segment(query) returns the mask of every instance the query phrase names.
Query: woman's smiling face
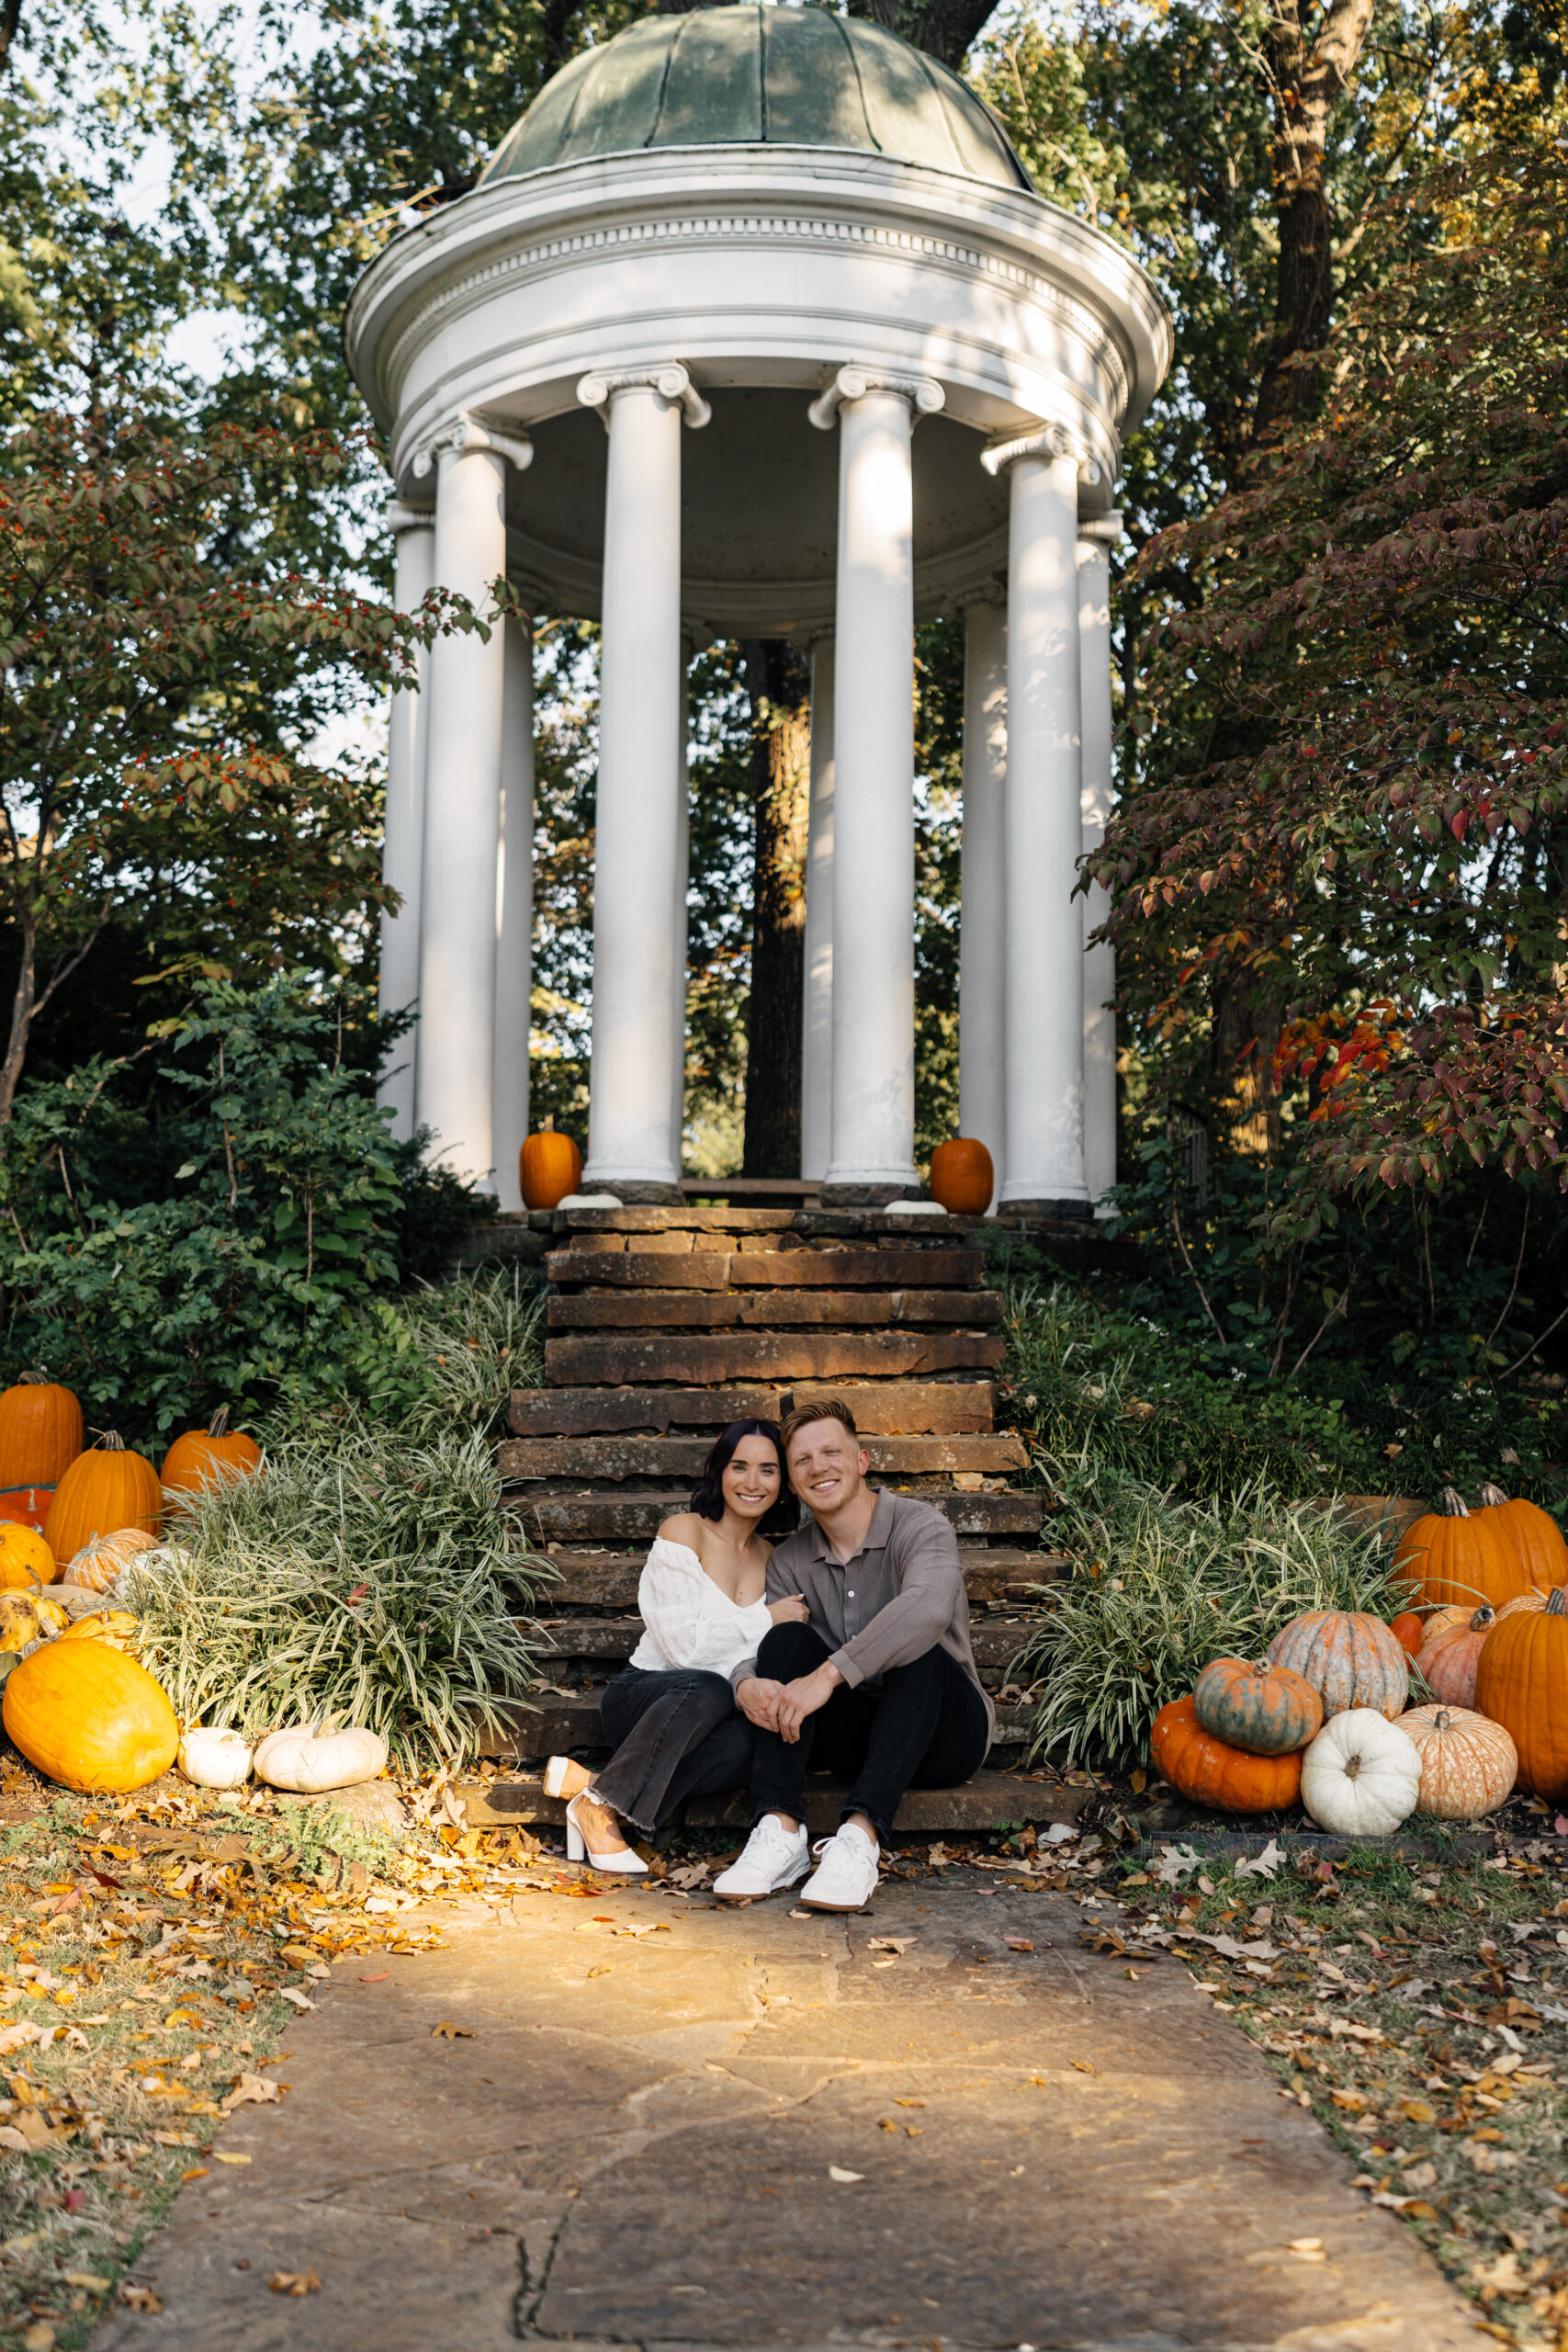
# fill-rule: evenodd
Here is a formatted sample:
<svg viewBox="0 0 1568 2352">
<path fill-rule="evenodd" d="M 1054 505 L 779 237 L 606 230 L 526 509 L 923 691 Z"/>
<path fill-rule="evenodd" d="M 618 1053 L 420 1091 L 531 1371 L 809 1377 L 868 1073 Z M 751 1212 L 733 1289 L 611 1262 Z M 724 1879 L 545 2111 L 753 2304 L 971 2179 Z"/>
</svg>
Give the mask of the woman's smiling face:
<svg viewBox="0 0 1568 2352">
<path fill-rule="evenodd" d="M 770 1439 L 753 1432 L 741 1438 L 722 1474 L 722 1490 L 726 1505 L 739 1517 L 756 1522 L 778 1501 L 782 1475 L 777 1453 Z"/>
</svg>

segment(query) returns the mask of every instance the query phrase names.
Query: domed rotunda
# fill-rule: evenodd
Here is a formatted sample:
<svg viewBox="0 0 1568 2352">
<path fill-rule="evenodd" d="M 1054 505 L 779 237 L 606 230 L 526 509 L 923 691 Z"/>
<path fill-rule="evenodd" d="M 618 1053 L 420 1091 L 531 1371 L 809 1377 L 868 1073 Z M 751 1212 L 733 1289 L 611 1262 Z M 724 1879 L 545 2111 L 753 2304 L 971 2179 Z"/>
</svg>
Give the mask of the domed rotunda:
<svg viewBox="0 0 1568 2352">
<path fill-rule="evenodd" d="M 1104 824 L 1110 796 L 1109 551 L 1119 453 L 1169 365 L 1169 322 L 1145 275 L 1118 243 L 1039 196 L 994 117 L 956 75 L 873 23 L 770 0 L 643 18 L 558 73 L 507 136 L 475 189 L 395 237 L 360 279 L 346 322 L 351 365 L 389 443 L 400 606 L 439 582 L 486 608 L 503 572 L 529 610 L 593 617 L 602 628 L 588 1191 L 639 1202 L 679 1197 L 684 1053 L 686 855 L 685 666 L 715 637 L 790 636 L 811 651 L 812 712 L 801 1173 L 845 1204 L 914 1197 L 914 630 L 918 617 L 964 616 L 966 652 L 961 957 L 961 1127 L 991 1148 L 1003 1206 L 1084 1216 L 1114 1177 L 1114 1062 L 1108 953 L 1083 946 L 1098 911 L 1072 897 L 1080 852 Z M 429 1125 L 444 1159 L 517 1206 L 516 1152 L 527 1128 L 533 664 L 525 628 L 504 628 L 440 638 L 392 713 L 385 870 L 402 904 L 382 931 L 382 1007 L 419 1007 L 410 1066 L 387 1082 L 400 1134 Z"/>
</svg>

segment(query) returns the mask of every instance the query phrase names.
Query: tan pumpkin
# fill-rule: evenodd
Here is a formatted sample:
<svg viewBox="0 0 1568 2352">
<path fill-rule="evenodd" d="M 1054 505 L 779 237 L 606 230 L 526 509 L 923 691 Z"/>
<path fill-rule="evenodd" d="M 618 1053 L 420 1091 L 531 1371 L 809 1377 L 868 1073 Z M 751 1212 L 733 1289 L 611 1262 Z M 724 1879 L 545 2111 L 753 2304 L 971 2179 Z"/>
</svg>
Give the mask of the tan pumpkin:
<svg viewBox="0 0 1568 2352">
<path fill-rule="evenodd" d="M 74 1586 L 101 1593 L 109 1589 L 130 1559 L 159 1548 L 157 1539 L 140 1526 L 119 1528 L 109 1534 L 95 1536 L 71 1559 L 64 1578 Z"/>
<path fill-rule="evenodd" d="M 19 1521 L 0 1521 L 0 1589 L 36 1590 L 40 1585 L 52 1581 L 59 1571 L 48 1544 L 38 1531 Z"/>
<path fill-rule="evenodd" d="M 147 1785 L 173 1765 L 179 1747 L 179 1726 L 163 1690 L 137 1661 L 105 1640 L 62 1638 L 25 1657 L 6 1679 L 0 1713 L 6 1733 L 28 1761 L 62 1785 L 82 1792 L 128 1792 Z"/>
<path fill-rule="evenodd" d="M 1524 1498 L 1509 1498 L 1501 1487 L 1490 1483 L 1481 1486 L 1479 1521 L 1499 1529 L 1534 1586 L 1544 1588 L 1568 1583 L 1568 1544 L 1557 1523 L 1544 1510 Z"/>
<path fill-rule="evenodd" d="M 1324 1720 L 1322 1702 L 1318 1692 L 1303 1677 L 1291 1669 L 1227 1657 L 1213 1661 L 1200 1673 L 1193 1694 L 1196 1718 L 1204 1731 L 1232 1746 L 1258 1755 L 1275 1756 L 1303 1748 L 1315 1736 Z"/>
<path fill-rule="evenodd" d="M 538 1131 L 529 1136 L 522 1145 L 519 1159 L 520 1188 L 525 1206 L 531 1210 L 550 1210 L 581 1188 L 582 1169 L 581 1156 L 572 1137 L 555 1130 L 552 1117 L 545 1117 Z"/>
<path fill-rule="evenodd" d="M 1447 1623 L 1429 1632 L 1416 1660 L 1418 1671 L 1438 1701 L 1450 1708 L 1468 1710 L 1472 1706 L 1477 1668 L 1483 1645 L 1498 1618 L 1491 1604 L 1483 1604 L 1460 1624 Z M 1446 1618 L 1450 1612 L 1438 1612 Z"/>
<path fill-rule="evenodd" d="M 1493 1811 L 1511 1794 L 1518 1772 L 1518 1755 L 1508 1730 L 1473 1710 L 1434 1704 L 1412 1709 L 1399 1719 L 1399 1726 L 1415 1743 L 1422 1768 L 1417 1809 L 1442 1819 L 1471 1820 Z"/>
<path fill-rule="evenodd" d="M 58 1562 L 69 1562 L 95 1535 L 137 1527 L 156 1537 L 163 1532 L 164 1494 L 152 1464 L 126 1447 L 118 1432 L 104 1431 L 94 1447 L 77 1457 L 61 1477 L 44 1532 Z"/>
<path fill-rule="evenodd" d="M 162 1487 L 172 1501 L 200 1494 L 211 1487 L 235 1483 L 260 1471 L 263 1453 L 253 1438 L 243 1432 L 228 1430 L 228 1408 L 220 1408 L 212 1416 L 206 1430 L 186 1431 L 175 1438 L 165 1455 L 160 1475 Z"/>
<path fill-rule="evenodd" d="M 1292 1622 L 1269 1643 L 1267 1655 L 1269 1665 L 1286 1667 L 1303 1676 L 1321 1697 L 1325 1721 L 1350 1709 L 1373 1709 L 1392 1722 L 1404 1711 L 1408 1697 L 1409 1671 L 1404 1651 L 1386 1622 L 1363 1612 L 1324 1611 L 1305 1612 Z"/>
<path fill-rule="evenodd" d="M 1497 1609 L 1536 1582 L 1495 1513 L 1484 1510 L 1472 1517 L 1455 1488 L 1444 1488 L 1440 1511 L 1421 1517 L 1411 1525 L 1395 1550 L 1393 1566 L 1404 1577 L 1413 1602 L 1427 1606 L 1467 1604 L 1472 1609 L 1484 1601 Z"/>
<path fill-rule="evenodd" d="M 1518 1784 L 1553 1804 L 1568 1800 L 1568 1588 L 1557 1587 L 1545 1596 L 1544 1606 L 1502 1612 L 1483 1648 L 1476 1673 L 1476 1709 L 1509 1732 L 1518 1754 Z"/>
<path fill-rule="evenodd" d="M 961 1137 L 945 1140 L 933 1149 L 930 1164 L 930 1188 L 932 1198 L 953 1216 L 982 1217 L 990 1204 L 995 1184 L 994 1167 L 987 1147 L 976 1138 Z"/>
<path fill-rule="evenodd" d="M 23 1373 L 17 1384 L 0 1394 L 0 1489 L 54 1486 L 84 1449 L 83 1409 L 73 1393 L 39 1372 Z"/>
</svg>

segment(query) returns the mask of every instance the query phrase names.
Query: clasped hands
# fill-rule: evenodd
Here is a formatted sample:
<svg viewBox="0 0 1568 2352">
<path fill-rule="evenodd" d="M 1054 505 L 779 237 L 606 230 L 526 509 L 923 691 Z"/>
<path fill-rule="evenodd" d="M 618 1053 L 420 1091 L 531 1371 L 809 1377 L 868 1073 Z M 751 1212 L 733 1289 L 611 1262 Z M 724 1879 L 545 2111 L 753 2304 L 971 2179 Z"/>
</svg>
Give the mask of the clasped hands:
<svg viewBox="0 0 1568 2352">
<path fill-rule="evenodd" d="M 831 1661 L 826 1661 L 809 1674 L 786 1684 L 757 1676 L 742 1679 L 735 1694 L 739 1710 L 758 1727 L 776 1732 L 788 1745 L 797 1743 L 803 1719 L 820 1709 L 844 1678 Z"/>
</svg>

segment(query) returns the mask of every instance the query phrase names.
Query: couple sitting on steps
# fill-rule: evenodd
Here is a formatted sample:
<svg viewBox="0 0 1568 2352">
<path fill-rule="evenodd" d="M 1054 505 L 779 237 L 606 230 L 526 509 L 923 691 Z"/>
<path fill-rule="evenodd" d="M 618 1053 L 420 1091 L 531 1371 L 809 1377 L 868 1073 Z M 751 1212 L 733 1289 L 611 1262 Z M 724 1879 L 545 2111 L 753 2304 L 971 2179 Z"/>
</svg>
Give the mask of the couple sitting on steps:
<svg viewBox="0 0 1568 2352">
<path fill-rule="evenodd" d="M 661 1524 L 639 1581 L 644 1635 L 628 1666 L 603 1693 L 601 1716 L 615 1754 L 596 1775 L 565 1756 L 550 1758 L 545 1790 L 568 1799 L 569 1853 L 604 1871 L 638 1875 L 645 1870 L 621 1826 L 651 1835 L 688 1796 L 749 1786 L 752 1828 L 743 1853 L 714 1883 L 720 1900 L 747 1903 L 797 1885 L 812 1867 L 804 1817 L 807 1770 L 830 1770 L 850 1782 L 837 1833 L 817 1845 L 818 1862 L 798 1899 L 811 1910 L 860 1911 L 876 1889 L 878 1859 L 907 1787 L 955 1787 L 981 1767 L 992 1739 L 995 1718 L 973 1661 L 965 1591 L 953 1528 L 929 1503 L 867 1486 L 868 1461 L 847 1404 L 831 1397 L 792 1412 L 782 1425 L 754 1418 L 733 1422 L 712 1448 L 690 1510 Z"/>
</svg>

